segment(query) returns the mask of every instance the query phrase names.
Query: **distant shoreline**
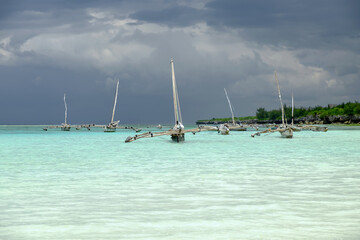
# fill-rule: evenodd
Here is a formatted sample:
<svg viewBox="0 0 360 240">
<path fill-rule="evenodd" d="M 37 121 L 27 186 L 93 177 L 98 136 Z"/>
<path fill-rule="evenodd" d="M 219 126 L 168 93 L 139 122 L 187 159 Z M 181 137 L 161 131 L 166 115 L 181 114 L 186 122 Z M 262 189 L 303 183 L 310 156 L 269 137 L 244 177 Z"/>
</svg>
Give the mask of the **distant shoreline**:
<svg viewBox="0 0 360 240">
<path fill-rule="evenodd" d="M 360 125 L 360 115 L 351 116 L 347 115 L 337 115 L 333 116 L 329 116 L 322 119 L 318 116 L 308 116 L 294 119 L 294 123 L 297 124 L 331 124 L 354 125 Z M 237 123 L 252 124 L 279 124 L 283 121 L 279 120 L 259 120 L 255 118 L 254 119 L 238 120 L 236 120 Z M 219 124 L 230 123 L 232 122 L 231 118 L 225 118 L 222 120 L 218 120 L 214 119 L 210 120 L 197 120 L 196 123 L 197 125 L 206 124 Z M 288 119 L 287 122 L 290 123 L 292 119 Z"/>
</svg>

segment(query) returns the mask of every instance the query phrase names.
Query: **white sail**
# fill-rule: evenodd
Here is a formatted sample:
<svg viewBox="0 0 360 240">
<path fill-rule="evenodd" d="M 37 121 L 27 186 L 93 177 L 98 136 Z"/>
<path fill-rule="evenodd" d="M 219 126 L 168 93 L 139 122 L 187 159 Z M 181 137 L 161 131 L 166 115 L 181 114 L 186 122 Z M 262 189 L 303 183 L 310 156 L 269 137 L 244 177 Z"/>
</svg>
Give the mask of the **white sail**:
<svg viewBox="0 0 360 240">
<path fill-rule="evenodd" d="M 275 76 L 277 84 L 278 93 L 281 106 L 282 116 L 282 126 L 286 127 L 285 126 L 284 115 L 284 109 L 282 101 L 280 89 L 279 85 L 279 81 L 278 80 L 276 70 L 275 72 Z"/>
<path fill-rule="evenodd" d="M 175 124 L 174 128 L 183 128 L 182 121 L 182 119 L 180 107 L 178 93 L 176 83 L 174 68 L 174 63 L 172 57 L 171 60 L 170 65 L 171 63 L 172 80 L 173 96 L 174 110 Z"/>
<path fill-rule="evenodd" d="M 66 95 L 64 92 L 64 98 L 65 112 L 65 125 L 67 125 L 67 108 L 66 99 Z"/>
<path fill-rule="evenodd" d="M 234 126 L 235 124 L 234 115 L 232 106 L 227 93 L 226 89 L 224 87 L 225 94 L 229 105 L 232 116 L 232 120 Z"/>
<path fill-rule="evenodd" d="M 112 114 L 111 123 L 112 123 L 114 122 L 114 118 L 116 106 L 117 102 L 118 92 L 119 81 L 117 81 L 117 83 L 115 95 L 113 110 Z"/>
</svg>

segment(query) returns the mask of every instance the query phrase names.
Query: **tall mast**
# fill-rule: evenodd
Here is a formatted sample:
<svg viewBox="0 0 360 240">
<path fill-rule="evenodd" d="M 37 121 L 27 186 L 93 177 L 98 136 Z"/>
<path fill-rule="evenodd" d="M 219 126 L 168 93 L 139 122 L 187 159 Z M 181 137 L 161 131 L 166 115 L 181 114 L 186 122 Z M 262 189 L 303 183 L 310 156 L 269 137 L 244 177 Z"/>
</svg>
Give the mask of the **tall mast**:
<svg viewBox="0 0 360 240">
<path fill-rule="evenodd" d="M 294 122 L 294 102 L 293 91 L 292 94 L 292 123 L 291 123 L 293 126 Z"/>
<path fill-rule="evenodd" d="M 228 96 L 226 89 L 224 87 L 225 94 L 229 105 L 232 116 L 232 120 L 234 126 L 235 124 L 234 115 L 231 103 Z"/>
<path fill-rule="evenodd" d="M 177 125 L 179 123 L 179 119 L 178 104 L 177 105 L 178 99 L 177 90 L 175 76 L 174 67 L 173 58 L 171 58 L 171 63 L 170 61 L 171 66 L 172 78 L 173 96 L 174 108 L 175 121 L 175 125 Z"/>
<path fill-rule="evenodd" d="M 66 99 L 66 95 L 64 92 L 64 98 L 65 112 L 65 126 L 67 123 L 67 108 Z"/>
<path fill-rule="evenodd" d="M 119 81 L 117 81 L 116 91 L 115 93 L 115 97 L 113 109 L 111 123 L 114 121 L 114 117 L 116 105 L 117 103 L 118 91 Z"/>
<path fill-rule="evenodd" d="M 282 125 L 285 126 L 284 115 L 284 109 L 283 105 L 280 91 L 279 82 L 278 80 L 276 70 L 275 72 L 275 76 L 277 83 L 278 94 L 279 96 L 281 106 L 282 116 Z"/>
</svg>

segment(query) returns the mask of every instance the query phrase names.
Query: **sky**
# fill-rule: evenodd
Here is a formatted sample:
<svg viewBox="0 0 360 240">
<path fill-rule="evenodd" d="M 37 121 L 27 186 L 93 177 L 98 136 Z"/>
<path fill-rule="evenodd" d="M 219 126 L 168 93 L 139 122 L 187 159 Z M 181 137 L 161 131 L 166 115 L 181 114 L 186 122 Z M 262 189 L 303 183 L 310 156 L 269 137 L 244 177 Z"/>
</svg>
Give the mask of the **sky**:
<svg viewBox="0 0 360 240">
<path fill-rule="evenodd" d="M 119 94 L 115 117 L 122 124 L 165 124 L 174 122 L 170 61 L 173 56 L 180 104 L 184 123 L 194 124 L 196 120 L 232 116 L 224 93 L 226 88 L 236 116 L 253 116 L 258 108 L 263 107 L 268 110 L 280 108 L 274 73 L 276 69 L 284 103 L 291 106 L 291 94 L 293 93 L 296 107 L 322 106 L 360 100 L 360 0 L 199 0 L 101 0 L 2 0 L 0 10 L 0 124 L 61 124 L 64 120 L 64 109 L 63 96 L 65 92 L 68 108 L 68 122 L 73 124 L 86 123 L 107 124 L 111 119 L 116 84 L 119 80 Z"/>
</svg>

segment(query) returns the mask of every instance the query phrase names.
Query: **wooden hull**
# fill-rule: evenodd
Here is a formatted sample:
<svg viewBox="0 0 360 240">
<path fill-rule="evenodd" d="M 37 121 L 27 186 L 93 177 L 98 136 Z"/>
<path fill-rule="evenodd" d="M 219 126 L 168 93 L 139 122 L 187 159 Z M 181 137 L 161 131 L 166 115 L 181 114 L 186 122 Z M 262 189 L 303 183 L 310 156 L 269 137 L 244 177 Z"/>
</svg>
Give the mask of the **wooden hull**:
<svg viewBox="0 0 360 240">
<path fill-rule="evenodd" d="M 293 132 L 300 132 L 301 130 L 301 128 L 296 127 L 292 127 Z"/>
<path fill-rule="evenodd" d="M 221 130 L 219 131 L 221 135 L 229 135 L 229 130 Z"/>
<path fill-rule="evenodd" d="M 61 131 L 70 131 L 70 128 L 72 127 L 67 126 L 65 127 L 61 127 Z"/>
<path fill-rule="evenodd" d="M 220 133 L 222 135 L 228 135 L 230 131 L 228 127 L 224 125 L 220 125 L 219 128 L 218 133 Z"/>
<path fill-rule="evenodd" d="M 105 127 L 104 132 L 116 132 L 116 128 L 110 127 Z"/>
<path fill-rule="evenodd" d="M 243 127 L 230 127 L 232 126 L 229 127 L 230 131 L 247 131 L 247 128 Z"/>
<path fill-rule="evenodd" d="M 171 136 L 171 140 L 175 142 L 181 142 L 185 141 L 185 137 L 184 133 L 179 133 L 181 134 L 172 134 Z"/>
<path fill-rule="evenodd" d="M 321 127 L 317 126 L 311 129 L 311 130 L 315 132 L 327 132 L 328 130 L 328 128 L 326 127 Z"/>
<path fill-rule="evenodd" d="M 199 128 L 207 131 L 218 131 L 218 127 L 212 126 L 202 125 L 204 126 L 199 126 Z"/>
<path fill-rule="evenodd" d="M 288 128 L 289 129 L 286 129 L 279 131 L 281 135 L 282 138 L 291 138 L 293 137 L 293 133 L 292 129 Z"/>
</svg>

